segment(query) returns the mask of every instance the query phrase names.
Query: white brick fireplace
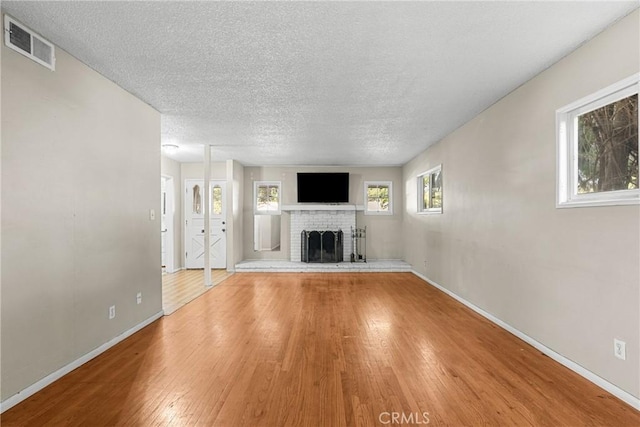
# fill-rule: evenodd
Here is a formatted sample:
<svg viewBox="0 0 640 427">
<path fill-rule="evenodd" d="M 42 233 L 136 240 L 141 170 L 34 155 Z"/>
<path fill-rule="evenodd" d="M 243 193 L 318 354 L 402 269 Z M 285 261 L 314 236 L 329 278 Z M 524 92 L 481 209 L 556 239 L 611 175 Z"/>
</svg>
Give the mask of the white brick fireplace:
<svg viewBox="0 0 640 427">
<path fill-rule="evenodd" d="M 301 233 L 303 230 L 312 231 L 323 231 L 327 230 L 336 231 L 340 229 L 343 231 L 343 260 L 349 262 L 352 250 L 351 231 L 351 227 L 356 227 L 356 207 L 352 205 L 294 205 L 292 206 L 283 206 L 283 210 L 290 211 L 290 260 L 294 262 L 301 262 Z"/>
</svg>

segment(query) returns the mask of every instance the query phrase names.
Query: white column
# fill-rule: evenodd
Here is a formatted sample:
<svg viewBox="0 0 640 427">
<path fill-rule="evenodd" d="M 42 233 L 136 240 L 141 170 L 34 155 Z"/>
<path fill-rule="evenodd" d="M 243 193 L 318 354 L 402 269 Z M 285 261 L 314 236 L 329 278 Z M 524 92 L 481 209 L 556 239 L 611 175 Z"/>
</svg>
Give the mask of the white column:
<svg viewBox="0 0 640 427">
<path fill-rule="evenodd" d="M 211 215 L 210 211 L 211 203 L 210 179 L 211 159 L 211 149 L 209 145 L 205 143 L 204 150 L 204 178 L 203 182 L 204 200 L 204 228 L 205 232 L 204 237 L 204 282 L 206 288 L 212 286 L 211 279 L 210 238 Z"/>
</svg>

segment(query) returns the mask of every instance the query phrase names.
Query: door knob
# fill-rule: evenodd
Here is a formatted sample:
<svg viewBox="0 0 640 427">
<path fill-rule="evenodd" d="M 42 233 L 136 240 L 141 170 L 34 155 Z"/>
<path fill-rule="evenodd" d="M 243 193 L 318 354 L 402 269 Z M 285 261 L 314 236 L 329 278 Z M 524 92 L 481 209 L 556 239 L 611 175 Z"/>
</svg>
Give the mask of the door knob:
<svg viewBox="0 0 640 427">
<path fill-rule="evenodd" d="M 202 229 L 202 233 L 206 232 L 204 231 L 206 230 Z"/>
<path fill-rule="evenodd" d="M 223 232 L 225 232 L 227 230 L 223 228 L 222 231 Z"/>
<path fill-rule="evenodd" d="M 224 221 L 222 221 L 222 224 L 224 225 L 227 223 Z"/>
</svg>

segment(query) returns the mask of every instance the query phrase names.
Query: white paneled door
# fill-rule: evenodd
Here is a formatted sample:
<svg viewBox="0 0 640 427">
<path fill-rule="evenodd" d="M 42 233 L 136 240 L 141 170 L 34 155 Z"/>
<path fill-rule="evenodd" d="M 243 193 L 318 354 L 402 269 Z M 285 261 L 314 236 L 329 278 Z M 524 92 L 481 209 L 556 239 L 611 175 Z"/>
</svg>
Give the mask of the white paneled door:
<svg viewBox="0 0 640 427">
<path fill-rule="evenodd" d="M 185 180 L 185 262 L 186 268 L 193 269 L 204 268 L 204 255 L 205 251 L 204 240 L 205 233 L 204 220 L 204 203 L 203 180 Z M 211 268 L 226 268 L 226 220 L 225 189 L 226 183 L 222 181 L 210 181 L 210 221 L 211 225 L 210 234 L 210 246 Z"/>
</svg>

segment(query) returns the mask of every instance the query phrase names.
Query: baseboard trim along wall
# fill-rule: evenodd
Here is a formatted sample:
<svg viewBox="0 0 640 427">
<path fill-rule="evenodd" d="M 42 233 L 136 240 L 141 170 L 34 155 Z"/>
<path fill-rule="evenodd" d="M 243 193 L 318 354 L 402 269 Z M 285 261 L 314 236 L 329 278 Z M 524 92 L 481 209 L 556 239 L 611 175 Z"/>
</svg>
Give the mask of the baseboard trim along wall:
<svg viewBox="0 0 640 427">
<path fill-rule="evenodd" d="M 625 391 L 569 359 L 556 352 L 534 339 L 463 298 L 416 271 L 412 269 L 412 273 L 422 279 L 430 285 L 440 290 L 479 314 L 527 343 L 557 362 L 570 369 L 638 410 L 640 410 L 640 399 Z"/>
<path fill-rule="evenodd" d="M 0 403 L 0 414 L 33 395 L 70 372 L 91 360 L 117 344 L 155 321 L 163 316 L 164 312 L 160 311 L 149 318 L 138 324 L 88 353 L 63 367 Z"/>
</svg>

